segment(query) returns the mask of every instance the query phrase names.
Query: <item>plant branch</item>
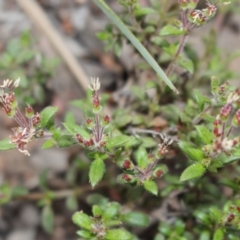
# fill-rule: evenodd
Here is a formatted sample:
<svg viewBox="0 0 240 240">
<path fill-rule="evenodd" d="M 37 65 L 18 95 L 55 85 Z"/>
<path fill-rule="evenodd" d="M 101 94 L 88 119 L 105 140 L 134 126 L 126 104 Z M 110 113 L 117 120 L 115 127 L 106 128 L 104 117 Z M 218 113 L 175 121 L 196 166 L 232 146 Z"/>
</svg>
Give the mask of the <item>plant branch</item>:
<svg viewBox="0 0 240 240">
<path fill-rule="evenodd" d="M 88 192 L 93 190 L 91 185 L 84 185 L 86 186 L 79 187 L 75 189 L 68 189 L 56 191 L 49 191 L 53 196 L 54 200 L 57 199 L 62 199 L 72 195 L 78 196 L 83 195 Z M 24 200 L 33 201 L 37 201 L 45 197 L 46 196 L 46 192 L 37 192 L 35 193 L 31 193 L 21 196 L 14 197 L 13 200 Z M 103 182 L 104 183 L 99 183 L 95 188 L 95 190 L 106 186 L 109 186 L 109 183 Z"/>
<path fill-rule="evenodd" d="M 176 53 L 174 57 L 168 66 L 167 70 L 166 71 L 166 75 L 169 76 L 171 75 L 175 67 L 175 64 L 174 64 L 176 60 L 181 53 L 185 45 L 188 38 L 188 34 L 189 33 L 185 34 L 181 37 L 179 45 Z"/>
</svg>

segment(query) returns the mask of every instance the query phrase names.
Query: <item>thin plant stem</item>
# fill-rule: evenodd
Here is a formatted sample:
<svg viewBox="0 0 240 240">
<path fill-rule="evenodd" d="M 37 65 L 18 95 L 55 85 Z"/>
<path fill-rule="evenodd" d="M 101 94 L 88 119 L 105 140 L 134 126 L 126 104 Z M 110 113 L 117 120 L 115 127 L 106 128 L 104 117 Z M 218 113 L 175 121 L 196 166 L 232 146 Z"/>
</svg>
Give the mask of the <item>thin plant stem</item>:
<svg viewBox="0 0 240 240">
<path fill-rule="evenodd" d="M 167 70 L 166 71 L 166 75 L 169 76 L 171 75 L 175 67 L 175 62 L 178 57 L 181 53 L 185 45 L 188 38 L 188 34 L 184 34 L 181 38 L 180 41 L 177 51 L 174 57 L 168 66 Z"/>
<path fill-rule="evenodd" d="M 49 191 L 53 194 L 53 198 L 56 199 L 62 199 L 68 197 L 72 195 L 76 196 L 85 195 L 86 192 L 92 191 L 92 187 L 90 185 L 86 185 L 86 186 L 79 187 L 75 189 L 67 189 L 56 191 Z M 45 197 L 47 193 L 43 192 L 37 192 L 35 193 L 30 193 L 22 196 L 18 196 L 13 199 L 14 200 L 24 200 L 33 201 L 37 201 Z M 99 183 L 95 188 L 94 190 L 96 190 L 96 188 L 100 188 L 104 187 L 109 186 L 109 183 L 105 182 L 101 183 Z M 1 195 L 0 198 L 2 197 Z"/>
</svg>

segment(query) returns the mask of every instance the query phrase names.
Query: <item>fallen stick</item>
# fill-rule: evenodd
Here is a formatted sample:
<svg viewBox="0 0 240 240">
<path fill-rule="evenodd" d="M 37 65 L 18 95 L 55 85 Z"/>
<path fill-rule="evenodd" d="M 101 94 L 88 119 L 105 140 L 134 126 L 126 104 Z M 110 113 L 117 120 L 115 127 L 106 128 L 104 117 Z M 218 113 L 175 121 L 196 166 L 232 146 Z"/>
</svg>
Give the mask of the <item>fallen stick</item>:
<svg viewBox="0 0 240 240">
<path fill-rule="evenodd" d="M 88 78 L 84 71 L 81 67 L 77 60 L 70 51 L 58 32 L 49 20 L 45 13 L 39 5 L 35 0 L 16 0 L 19 5 L 31 19 L 35 25 L 39 27 L 45 36 L 48 38 L 52 45 L 54 47 L 68 67 L 71 72 L 75 77 L 80 85 L 85 90 L 88 88 L 89 82 Z"/>
</svg>

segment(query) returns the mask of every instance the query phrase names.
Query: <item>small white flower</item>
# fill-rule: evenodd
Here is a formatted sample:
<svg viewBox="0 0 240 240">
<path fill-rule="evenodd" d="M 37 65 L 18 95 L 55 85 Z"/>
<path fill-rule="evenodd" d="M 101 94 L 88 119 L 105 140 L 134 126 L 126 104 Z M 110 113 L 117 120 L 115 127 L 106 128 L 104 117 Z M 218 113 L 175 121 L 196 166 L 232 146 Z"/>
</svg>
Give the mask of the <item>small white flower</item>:
<svg viewBox="0 0 240 240">
<path fill-rule="evenodd" d="M 222 148 L 226 151 L 230 151 L 232 149 L 234 142 L 233 140 L 226 138 L 224 138 L 221 143 Z"/>
<path fill-rule="evenodd" d="M 4 80 L 2 85 L 0 85 L 1 88 L 7 88 L 11 85 L 12 81 L 13 80 L 6 79 L 8 80 Z"/>
<path fill-rule="evenodd" d="M 162 144 L 167 146 L 172 144 L 173 140 L 174 139 L 172 139 L 168 136 L 164 134 L 161 134 L 160 132 L 161 139 L 162 137 L 163 143 Z"/>
<path fill-rule="evenodd" d="M 17 88 L 18 87 L 20 82 L 20 78 L 19 78 L 15 80 L 14 85 L 13 83 L 14 88 Z"/>
<path fill-rule="evenodd" d="M 28 156 L 30 156 L 30 153 L 25 149 L 18 149 L 20 152 Z"/>
<path fill-rule="evenodd" d="M 237 101 L 240 97 L 236 92 L 231 92 L 228 97 L 227 99 L 227 103 L 231 103 L 230 104 Z"/>
<path fill-rule="evenodd" d="M 93 91 L 98 91 L 100 88 L 101 84 L 100 83 L 99 78 L 91 78 L 91 85 L 89 85 L 89 88 Z"/>
<path fill-rule="evenodd" d="M 231 3 L 231 1 L 227 1 L 229 2 L 222 2 L 223 5 L 227 5 Z"/>
</svg>

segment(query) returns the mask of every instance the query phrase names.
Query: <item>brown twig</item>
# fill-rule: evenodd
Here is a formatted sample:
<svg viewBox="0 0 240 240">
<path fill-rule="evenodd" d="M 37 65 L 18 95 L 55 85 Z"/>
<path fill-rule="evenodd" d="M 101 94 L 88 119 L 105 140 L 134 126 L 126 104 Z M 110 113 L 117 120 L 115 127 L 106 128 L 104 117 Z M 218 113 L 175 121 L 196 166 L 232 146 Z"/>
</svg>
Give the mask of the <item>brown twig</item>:
<svg viewBox="0 0 240 240">
<path fill-rule="evenodd" d="M 90 184 L 84 186 L 71 190 L 73 189 L 67 189 L 56 191 L 49 191 L 55 200 L 56 199 L 60 199 L 65 198 L 72 195 L 78 196 L 86 194 L 88 192 L 93 190 L 93 189 Z M 16 197 L 12 200 L 22 200 L 33 201 L 37 201 L 45 197 L 46 196 L 46 192 L 37 192 L 35 193 L 31 193 L 21 196 Z M 104 183 L 100 183 L 94 188 L 97 189 L 110 185 L 108 183 L 102 182 Z"/>
</svg>

